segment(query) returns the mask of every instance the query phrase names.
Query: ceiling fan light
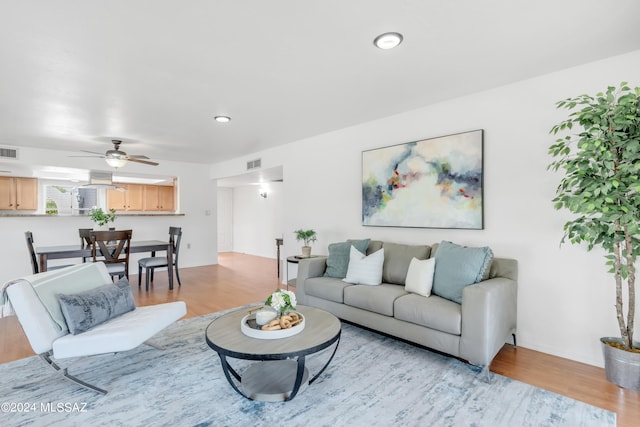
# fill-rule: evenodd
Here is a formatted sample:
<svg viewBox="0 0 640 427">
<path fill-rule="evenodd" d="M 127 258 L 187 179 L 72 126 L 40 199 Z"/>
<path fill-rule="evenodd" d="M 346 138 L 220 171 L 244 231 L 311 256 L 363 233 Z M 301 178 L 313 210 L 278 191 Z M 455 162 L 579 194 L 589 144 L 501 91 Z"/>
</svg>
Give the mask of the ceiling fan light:
<svg viewBox="0 0 640 427">
<path fill-rule="evenodd" d="M 398 46 L 403 40 L 402 34 L 395 32 L 388 32 L 382 34 L 378 36 L 374 39 L 374 45 L 381 49 L 386 50 L 394 48 Z"/>
<path fill-rule="evenodd" d="M 215 116 L 214 119 L 215 120 L 220 123 L 227 123 L 231 121 L 231 118 L 228 116 Z"/>
<path fill-rule="evenodd" d="M 109 157 L 104 159 L 109 166 L 116 168 L 120 168 L 126 165 L 127 161 L 126 159 L 120 158 Z"/>
</svg>

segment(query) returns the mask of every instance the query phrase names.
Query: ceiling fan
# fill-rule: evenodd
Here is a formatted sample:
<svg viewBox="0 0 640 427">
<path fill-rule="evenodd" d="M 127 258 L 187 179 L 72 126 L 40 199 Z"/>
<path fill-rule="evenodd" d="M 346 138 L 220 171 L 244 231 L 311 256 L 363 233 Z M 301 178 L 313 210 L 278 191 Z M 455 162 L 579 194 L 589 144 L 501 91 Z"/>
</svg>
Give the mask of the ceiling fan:
<svg viewBox="0 0 640 427">
<path fill-rule="evenodd" d="M 147 160 L 149 157 L 142 155 L 129 155 L 125 152 L 119 149 L 122 142 L 121 140 L 112 140 L 114 148 L 105 152 L 104 154 L 85 150 L 79 150 L 84 152 L 94 154 L 94 156 L 70 156 L 73 157 L 95 157 L 104 158 L 108 165 L 115 168 L 120 168 L 126 165 L 128 161 L 150 165 L 157 166 L 159 163 Z"/>
</svg>

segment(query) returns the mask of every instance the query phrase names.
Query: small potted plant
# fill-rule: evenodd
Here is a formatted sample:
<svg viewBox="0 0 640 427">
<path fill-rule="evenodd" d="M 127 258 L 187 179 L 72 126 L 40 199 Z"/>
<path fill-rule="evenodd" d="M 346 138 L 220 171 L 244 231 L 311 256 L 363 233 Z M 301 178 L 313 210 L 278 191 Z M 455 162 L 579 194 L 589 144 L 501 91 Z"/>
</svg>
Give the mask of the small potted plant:
<svg viewBox="0 0 640 427">
<path fill-rule="evenodd" d="M 601 337 L 607 380 L 627 389 L 640 390 L 640 345 L 633 340 L 636 296 L 635 289 L 636 261 L 640 248 L 640 86 L 632 89 L 623 82 L 619 88 L 611 86 L 603 93 L 599 93 L 594 96 L 583 95 L 557 102 L 557 107 L 573 110 L 567 119 L 551 129 L 551 133 L 568 132 L 575 127 L 580 128 L 576 134 L 560 138 L 548 149 L 554 160 L 548 167 L 555 172 L 561 169 L 564 173 L 553 200 L 557 209 L 565 208 L 577 216 L 565 223 L 563 241 L 568 240 L 573 244 L 587 243 L 587 251 L 599 246 L 603 250 L 615 287 L 616 316 L 620 337 Z"/>
<path fill-rule="evenodd" d="M 305 230 L 300 229 L 293 232 L 295 233 L 297 241 L 303 241 L 304 245 L 301 249 L 302 251 L 302 256 L 306 258 L 310 257 L 311 252 L 311 248 L 310 243 L 317 241 L 316 233 L 313 229 Z"/>
<path fill-rule="evenodd" d="M 100 227 L 104 226 L 111 222 L 115 221 L 116 217 L 115 213 L 116 213 L 115 209 L 111 209 L 107 212 L 105 212 L 100 208 L 93 208 L 89 213 L 90 219 L 94 222 Z"/>
</svg>

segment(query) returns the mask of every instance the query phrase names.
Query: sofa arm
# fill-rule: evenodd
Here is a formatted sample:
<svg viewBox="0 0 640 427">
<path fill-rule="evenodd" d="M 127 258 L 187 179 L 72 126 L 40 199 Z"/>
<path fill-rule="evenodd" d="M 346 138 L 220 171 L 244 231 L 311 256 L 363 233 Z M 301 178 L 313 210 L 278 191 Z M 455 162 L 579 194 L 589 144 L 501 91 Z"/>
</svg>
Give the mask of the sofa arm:
<svg viewBox="0 0 640 427">
<path fill-rule="evenodd" d="M 488 367 L 495 356 L 505 343 L 508 337 L 516 332 L 517 312 L 517 281 L 501 277 L 496 277 L 464 288 L 462 302 L 462 331 L 460 345 L 460 356 L 475 365 Z"/>
<path fill-rule="evenodd" d="M 326 264 L 327 256 L 320 256 L 311 258 L 301 259 L 298 264 L 298 268 L 296 280 L 296 298 L 299 303 L 305 304 L 306 294 L 304 284 L 306 279 L 313 277 L 321 277 L 326 269 Z"/>
</svg>

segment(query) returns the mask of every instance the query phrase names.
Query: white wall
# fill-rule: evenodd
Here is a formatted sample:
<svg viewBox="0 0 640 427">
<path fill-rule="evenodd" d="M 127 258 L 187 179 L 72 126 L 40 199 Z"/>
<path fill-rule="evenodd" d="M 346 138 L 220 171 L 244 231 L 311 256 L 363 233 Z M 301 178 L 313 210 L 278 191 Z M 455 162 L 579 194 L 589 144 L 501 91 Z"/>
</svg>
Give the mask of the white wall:
<svg viewBox="0 0 640 427">
<path fill-rule="evenodd" d="M 260 187 L 254 185 L 235 187 L 233 191 L 233 251 L 264 257 L 276 258 L 276 248 L 275 239 L 283 236 L 284 209 L 283 198 L 283 184 L 279 182 L 273 182 Z M 259 196 L 259 188 L 267 189 L 267 199 Z"/>
<path fill-rule="evenodd" d="M 218 196 L 217 203 L 218 203 L 217 216 L 217 220 L 218 252 L 228 252 L 233 251 L 233 213 L 234 209 L 233 204 L 233 189 L 229 188 L 219 187 L 217 192 Z"/>
<path fill-rule="evenodd" d="M 594 93 L 625 80 L 640 86 L 640 81 L 633 81 L 640 66 L 640 50 L 629 54 L 547 75 L 311 138 L 213 166 L 213 178 L 240 174 L 246 159 L 261 157 L 265 168 L 282 164 L 284 168 L 284 250 L 286 255 L 294 255 L 299 250 L 290 230 L 302 227 L 311 227 L 319 231 L 314 253 L 326 252 L 327 244 L 348 238 L 367 237 L 405 243 L 433 243 L 444 239 L 467 245 L 489 245 L 497 257 L 511 257 L 519 260 L 518 342 L 522 346 L 599 366 L 603 364 L 598 337 L 618 334 L 614 313 L 614 289 L 600 252 L 587 253 L 583 247 L 559 246 L 566 213 L 555 211 L 551 202 L 559 178 L 545 169 L 550 160 L 547 150 L 554 138 L 548 134 L 550 128 L 565 117 L 566 113 L 555 109 L 555 101 L 583 93 Z M 484 187 L 485 229 L 481 231 L 362 227 L 361 222 L 361 151 L 369 149 L 477 129 L 484 129 Z"/>
<path fill-rule="evenodd" d="M 115 224 L 117 228 L 132 228 L 134 240 L 148 240 L 153 239 L 168 240 L 168 226 L 178 226 L 183 228 L 183 236 L 180 257 L 180 268 L 213 264 L 217 263 L 216 217 L 217 189 L 215 183 L 210 177 L 209 166 L 177 162 L 161 161 L 159 166 L 152 168 L 146 166 L 129 163 L 126 167 L 131 173 L 150 173 L 164 175 L 178 176 L 178 188 L 179 211 L 185 216 L 146 216 L 132 217 L 122 216 L 117 218 Z M 0 248 L 0 283 L 32 273 L 24 236 L 24 231 L 33 231 L 36 246 L 71 244 L 79 244 L 78 228 L 92 227 L 93 223 L 86 217 L 71 216 L 11 217 L 0 216 L 0 234 L 2 241 Z M 78 153 L 69 153 L 20 147 L 20 159 L 16 166 L 26 170 L 31 165 L 47 165 L 78 168 L 80 159 L 67 157 Z M 103 159 L 82 159 L 83 167 L 106 170 Z M 137 273 L 137 259 L 148 254 L 131 256 L 131 273 Z M 61 263 L 72 263 L 79 260 L 61 260 Z"/>
</svg>

